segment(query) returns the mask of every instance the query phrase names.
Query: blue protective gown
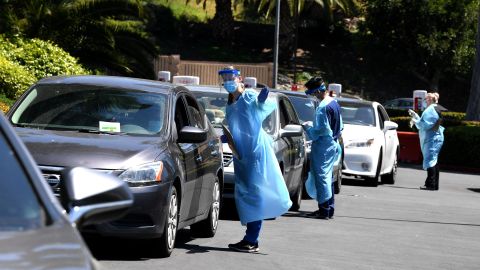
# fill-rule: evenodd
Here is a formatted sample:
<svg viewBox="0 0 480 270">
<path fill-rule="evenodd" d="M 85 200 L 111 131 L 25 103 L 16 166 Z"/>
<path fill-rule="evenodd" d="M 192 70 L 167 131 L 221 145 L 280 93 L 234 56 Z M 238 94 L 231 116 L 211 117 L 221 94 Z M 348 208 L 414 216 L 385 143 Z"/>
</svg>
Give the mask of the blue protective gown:
<svg viewBox="0 0 480 270">
<path fill-rule="evenodd" d="M 271 137 L 262 129 L 262 121 L 276 109 L 276 102 L 267 99 L 264 103 L 257 101 L 258 93 L 252 89 L 246 89 L 236 102 L 226 106 L 226 118 L 240 159 L 234 158 L 235 184 L 235 200 L 241 223 L 244 225 L 249 222 L 272 218 L 279 216 L 288 211 L 292 204 L 286 185 L 272 146 L 273 141 Z"/>
<path fill-rule="evenodd" d="M 437 128 L 434 127 L 439 119 L 439 116 L 435 109 L 436 104 L 432 104 L 428 106 L 422 114 L 420 118 L 414 118 L 414 122 L 419 131 L 420 142 L 423 159 L 423 169 L 425 170 L 436 165 L 438 160 L 439 153 L 444 141 L 444 127 L 440 126 Z"/>
<path fill-rule="evenodd" d="M 341 152 L 341 146 L 333 139 L 333 133 L 328 120 L 326 108 L 330 102 L 337 102 L 331 98 L 327 96 L 319 105 L 316 109 L 315 120 L 312 127 L 306 127 L 307 136 L 312 140 L 311 153 L 311 163 L 309 175 L 306 184 L 306 190 L 310 197 L 315 198 L 320 205 L 332 197 L 332 188 L 331 188 L 333 173 L 333 168 L 336 161 L 338 162 Z"/>
</svg>

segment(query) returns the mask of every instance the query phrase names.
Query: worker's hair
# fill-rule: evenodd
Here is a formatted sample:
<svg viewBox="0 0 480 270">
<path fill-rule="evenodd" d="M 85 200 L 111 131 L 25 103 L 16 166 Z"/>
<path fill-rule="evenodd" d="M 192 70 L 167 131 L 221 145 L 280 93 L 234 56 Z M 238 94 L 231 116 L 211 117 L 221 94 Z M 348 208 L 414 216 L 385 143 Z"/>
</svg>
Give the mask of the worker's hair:
<svg viewBox="0 0 480 270">
<path fill-rule="evenodd" d="M 439 94 L 436 92 L 431 92 L 426 95 L 431 98 L 433 104 L 434 102 L 435 104 L 438 103 L 439 99 Z"/>
</svg>

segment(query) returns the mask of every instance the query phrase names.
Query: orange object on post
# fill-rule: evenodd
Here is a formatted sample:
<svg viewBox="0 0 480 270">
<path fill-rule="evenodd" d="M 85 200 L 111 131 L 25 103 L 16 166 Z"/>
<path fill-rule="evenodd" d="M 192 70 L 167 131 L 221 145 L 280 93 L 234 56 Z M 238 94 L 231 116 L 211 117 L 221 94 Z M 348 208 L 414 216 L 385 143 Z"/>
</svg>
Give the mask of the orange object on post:
<svg viewBox="0 0 480 270">
<path fill-rule="evenodd" d="M 398 131 L 397 133 L 399 141 L 400 147 L 400 153 L 399 160 L 402 162 L 418 164 L 422 164 L 423 157 L 421 151 L 418 133 L 414 132 L 406 132 Z"/>
</svg>

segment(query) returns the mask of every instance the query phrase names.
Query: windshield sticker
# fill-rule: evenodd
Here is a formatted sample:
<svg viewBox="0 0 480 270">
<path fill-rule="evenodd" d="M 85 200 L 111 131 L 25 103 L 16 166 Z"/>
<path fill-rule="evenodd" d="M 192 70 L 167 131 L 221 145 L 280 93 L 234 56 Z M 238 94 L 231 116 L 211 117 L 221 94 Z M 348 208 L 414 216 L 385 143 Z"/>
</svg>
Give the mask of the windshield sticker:
<svg viewBox="0 0 480 270">
<path fill-rule="evenodd" d="M 111 122 L 99 121 L 99 131 L 112 132 L 120 132 L 120 123 L 118 122 Z"/>
</svg>

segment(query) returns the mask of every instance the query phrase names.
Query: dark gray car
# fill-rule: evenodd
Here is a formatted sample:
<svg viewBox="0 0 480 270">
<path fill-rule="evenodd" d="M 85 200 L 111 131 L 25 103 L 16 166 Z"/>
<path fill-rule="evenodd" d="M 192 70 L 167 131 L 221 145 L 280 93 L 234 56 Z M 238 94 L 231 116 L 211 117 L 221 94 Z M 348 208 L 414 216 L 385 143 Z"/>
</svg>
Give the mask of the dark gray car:
<svg viewBox="0 0 480 270">
<path fill-rule="evenodd" d="M 61 178 L 58 171 L 70 166 L 82 166 L 118 176 L 128 183 L 135 199 L 133 207 L 125 217 L 116 221 L 84 229 L 108 236 L 135 238 L 156 238 L 160 256 L 169 256 L 173 249 L 177 230 L 190 225 L 194 235 L 213 237 L 217 229 L 223 178 L 221 143 L 207 119 L 204 110 L 186 88 L 156 81 L 110 76 L 70 76 L 43 79 L 31 87 L 12 108 L 9 114 L 10 120 L 34 157 L 55 192 L 61 192 Z"/>
<path fill-rule="evenodd" d="M 133 197 L 126 184 L 113 176 L 107 175 L 81 168 L 74 168 L 61 172 L 65 176 L 63 184 L 65 192 L 61 195 L 60 199 L 70 216 L 65 215 L 59 201 L 54 196 L 28 151 L 9 125 L 4 116 L 0 114 L 0 170 L 2 174 L 0 184 L 0 268 L 5 269 L 98 269 L 98 264 L 92 256 L 77 230 L 73 226 L 80 227 L 96 222 L 103 222 L 117 218 L 124 214 L 133 201 Z M 84 181 L 88 187 L 78 184 Z M 93 182 L 97 185 L 88 185 Z"/>
<path fill-rule="evenodd" d="M 317 107 L 320 101 L 316 98 L 306 95 L 305 92 L 288 91 L 280 90 L 273 90 L 273 91 L 282 93 L 288 96 L 296 111 L 299 117 L 301 122 L 311 121 L 313 122 L 315 118 L 316 107 Z M 342 155 L 338 163 L 335 164 L 333 169 L 334 173 L 333 179 L 334 183 L 334 190 L 335 194 L 339 194 L 341 190 L 342 182 L 342 172 L 344 155 L 342 150 Z M 311 140 L 306 140 L 306 156 L 304 181 L 306 181 L 306 178 L 310 169 L 310 160 Z M 339 142 L 342 148 L 344 148 L 342 135 L 339 138 Z M 305 193 L 305 198 L 309 195 Z"/>
<path fill-rule="evenodd" d="M 266 118 L 262 124 L 264 129 L 273 139 L 273 147 L 293 203 L 291 210 L 297 210 L 300 208 L 303 190 L 303 181 L 305 154 L 305 150 L 303 130 L 294 108 L 288 98 L 284 94 L 270 92 L 269 98 L 277 104 L 277 109 L 271 115 Z M 219 87 L 211 86 L 187 86 L 194 94 L 201 105 L 205 107 L 209 119 L 213 125 L 220 129 L 222 124 L 228 124 L 224 120 L 228 93 Z M 225 140 L 223 145 L 225 174 L 225 183 L 224 198 L 231 199 L 234 195 L 234 180 L 233 155 Z"/>
</svg>

